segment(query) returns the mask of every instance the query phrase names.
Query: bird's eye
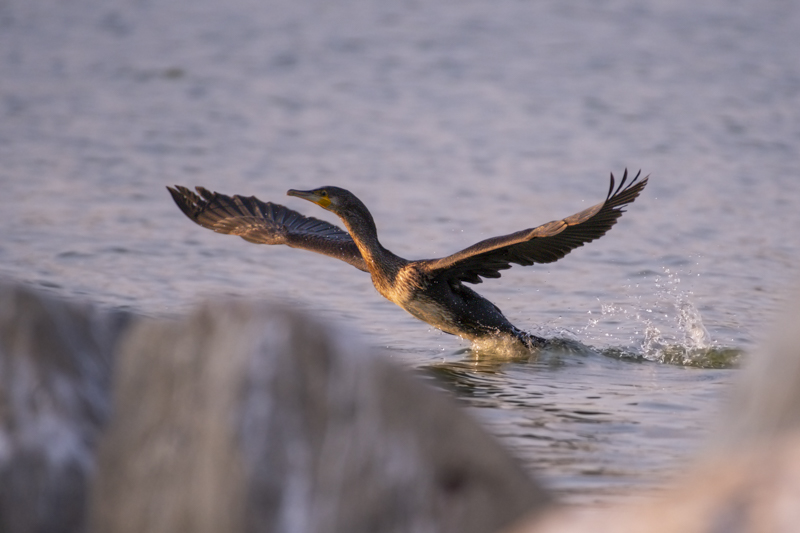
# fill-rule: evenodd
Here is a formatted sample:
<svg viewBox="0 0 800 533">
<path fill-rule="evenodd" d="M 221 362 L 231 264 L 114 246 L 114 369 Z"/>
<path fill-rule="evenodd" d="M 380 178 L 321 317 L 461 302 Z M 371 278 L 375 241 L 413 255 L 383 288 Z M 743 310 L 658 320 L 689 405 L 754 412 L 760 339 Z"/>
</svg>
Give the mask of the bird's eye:
<svg viewBox="0 0 800 533">
<path fill-rule="evenodd" d="M 321 191 L 320 191 L 319 195 L 322 197 L 328 197 L 328 195 L 327 191 L 323 191 L 325 190 Z"/>
</svg>

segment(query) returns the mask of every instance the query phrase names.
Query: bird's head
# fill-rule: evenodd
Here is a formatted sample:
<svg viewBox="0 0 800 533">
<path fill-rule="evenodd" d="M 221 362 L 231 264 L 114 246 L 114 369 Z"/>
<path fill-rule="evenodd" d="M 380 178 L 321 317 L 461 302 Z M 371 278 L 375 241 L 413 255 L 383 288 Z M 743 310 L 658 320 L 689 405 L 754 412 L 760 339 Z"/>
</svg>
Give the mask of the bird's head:
<svg viewBox="0 0 800 533">
<path fill-rule="evenodd" d="M 293 196 L 307 200 L 316 204 L 340 216 L 359 209 L 360 208 L 366 209 L 357 197 L 347 190 L 333 186 L 327 186 L 307 191 L 302 191 L 291 189 L 287 192 L 287 196 Z"/>
</svg>

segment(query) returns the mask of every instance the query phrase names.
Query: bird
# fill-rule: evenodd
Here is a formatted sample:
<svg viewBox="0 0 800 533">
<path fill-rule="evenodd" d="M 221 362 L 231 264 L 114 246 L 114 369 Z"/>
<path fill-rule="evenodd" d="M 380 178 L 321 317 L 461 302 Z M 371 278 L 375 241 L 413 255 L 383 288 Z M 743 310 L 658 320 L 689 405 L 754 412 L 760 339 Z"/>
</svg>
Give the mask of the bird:
<svg viewBox="0 0 800 533">
<path fill-rule="evenodd" d="M 525 266 L 555 262 L 573 250 L 604 235 L 616 222 L 629 204 L 637 198 L 648 182 L 649 175 L 640 180 L 641 170 L 629 182 L 627 168 L 617 186 L 611 172 L 609 191 L 604 201 L 565 218 L 509 234 L 486 239 L 446 257 L 423 260 L 409 260 L 392 253 L 380 243 L 374 218 L 364 203 L 348 190 L 332 185 L 309 190 L 288 190 L 287 195 L 309 201 L 339 216 L 346 229 L 316 218 L 305 216 L 282 205 L 262 201 L 253 196 L 229 196 L 197 186 L 194 192 L 183 186 L 166 187 L 180 210 L 196 224 L 219 233 L 237 235 L 251 243 L 274 245 L 281 244 L 322 254 L 341 260 L 370 275 L 374 286 L 380 294 L 418 319 L 442 331 L 476 343 L 485 340 L 509 340 L 531 350 L 548 346 L 548 339 L 529 333 L 513 325 L 497 306 L 465 284 L 480 284 L 485 279 L 497 278 L 514 264 Z"/>
</svg>

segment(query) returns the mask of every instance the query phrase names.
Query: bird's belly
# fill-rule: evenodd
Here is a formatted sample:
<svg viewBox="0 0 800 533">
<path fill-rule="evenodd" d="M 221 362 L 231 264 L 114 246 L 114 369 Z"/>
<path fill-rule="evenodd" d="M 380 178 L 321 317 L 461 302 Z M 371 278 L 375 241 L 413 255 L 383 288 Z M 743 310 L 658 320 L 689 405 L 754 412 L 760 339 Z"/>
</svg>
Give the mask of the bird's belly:
<svg viewBox="0 0 800 533">
<path fill-rule="evenodd" d="M 373 275 L 373 282 L 378 290 L 382 295 L 402 308 L 416 318 L 432 326 L 445 332 L 467 338 L 473 337 L 471 328 L 464 326 L 470 323 L 469 317 L 464 314 L 465 303 L 461 297 L 453 293 L 449 285 L 431 280 L 413 264 L 400 270 L 392 283 L 386 283 L 385 279 Z"/>
<path fill-rule="evenodd" d="M 417 296 L 417 297 L 401 303 L 401 307 L 418 319 L 446 332 L 459 335 L 456 318 L 451 310 L 434 300 L 423 296 Z"/>
</svg>

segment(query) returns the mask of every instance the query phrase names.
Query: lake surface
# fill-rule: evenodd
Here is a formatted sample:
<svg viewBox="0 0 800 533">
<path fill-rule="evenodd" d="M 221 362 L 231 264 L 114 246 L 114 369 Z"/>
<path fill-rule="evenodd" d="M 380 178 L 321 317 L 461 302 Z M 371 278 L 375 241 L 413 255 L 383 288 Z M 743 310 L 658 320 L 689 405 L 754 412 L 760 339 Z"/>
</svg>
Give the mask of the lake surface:
<svg viewBox="0 0 800 533">
<path fill-rule="evenodd" d="M 0 274 L 53 292 L 157 317 L 179 315 L 201 299 L 238 296 L 287 302 L 341 325 L 398 362 L 449 388 L 538 476 L 567 502 L 598 504 L 647 495 L 696 451 L 713 427 L 738 361 L 755 356 L 788 288 L 796 283 L 800 244 L 800 6 L 786 1 L 525 2 L 521 0 L 416 2 L 246 0 L 108 1 L 10 0 L 0 4 Z M 383 245 L 407 259 L 445 256 L 483 239 L 535 226 L 579 211 L 605 198 L 610 170 L 619 176 L 626 167 L 652 175 L 649 185 L 609 234 L 553 264 L 514 268 L 474 288 L 497 304 L 516 326 L 544 336 L 579 342 L 588 348 L 510 361 L 500 353 L 479 351 L 412 318 L 376 293 L 367 275 L 330 258 L 283 247 L 259 247 L 194 226 L 173 204 L 164 185 L 200 185 L 229 194 L 254 195 L 338 223 L 318 207 L 285 195 L 286 189 L 337 185 L 355 192 L 373 212 Z"/>
</svg>

